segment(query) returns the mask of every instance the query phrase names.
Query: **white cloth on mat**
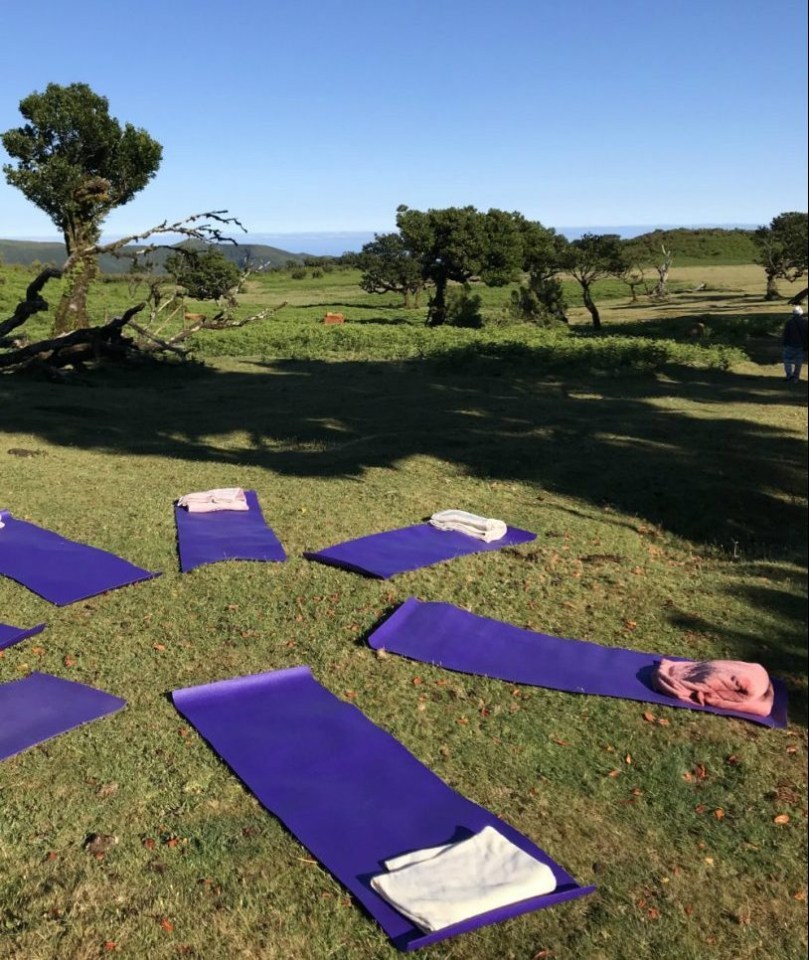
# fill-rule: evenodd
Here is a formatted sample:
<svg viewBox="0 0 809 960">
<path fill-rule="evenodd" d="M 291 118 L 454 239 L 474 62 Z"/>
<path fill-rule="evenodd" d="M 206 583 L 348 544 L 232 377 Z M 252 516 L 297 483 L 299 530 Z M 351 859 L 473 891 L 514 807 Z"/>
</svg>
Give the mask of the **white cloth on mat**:
<svg viewBox="0 0 809 960">
<path fill-rule="evenodd" d="M 238 486 L 237 488 L 222 488 L 190 493 L 180 497 L 177 502 L 179 506 L 184 507 L 191 513 L 203 513 L 219 511 L 245 511 L 249 509 L 244 490 Z"/>
<path fill-rule="evenodd" d="M 384 862 L 389 872 L 377 875 L 371 879 L 371 887 L 396 909 L 426 932 L 436 931 L 495 909 L 552 892 L 557 886 L 552 869 L 516 846 L 491 826 L 487 826 L 479 833 L 461 842 L 423 850 L 397 857 Z"/>
<path fill-rule="evenodd" d="M 506 534 L 508 528 L 505 522 L 499 519 L 487 518 L 460 510 L 448 509 L 433 514 L 428 522 L 441 531 L 457 531 L 487 542 L 499 540 Z"/>
</svg>

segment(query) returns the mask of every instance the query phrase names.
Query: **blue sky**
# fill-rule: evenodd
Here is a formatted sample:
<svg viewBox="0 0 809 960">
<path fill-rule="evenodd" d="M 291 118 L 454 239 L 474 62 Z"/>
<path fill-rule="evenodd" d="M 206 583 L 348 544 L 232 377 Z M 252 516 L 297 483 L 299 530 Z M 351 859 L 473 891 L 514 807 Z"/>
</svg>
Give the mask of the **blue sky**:
<svg viewBox="0 0 809 960">
<path fill-rule="evenodd" d="M 143 0 L 130 6 L 97 0 L 3 4 L 0 70 L 0 131 L 20 125 L 19 100 L 50 83 L 85 82 L 109 99 L 112 115 L 146 129 L 165 149 L 157 177 L 132 202 L 109 216 L 106 232 L 115 236 L 206 209 L 229 209 L 254 235 L 391 230 L 398 203 L 421 209 L 468 204 L 519 211 L 550 226 L 764 223 L 784 210 L 807 210 L 807 12 L 804 0 L 597 0 L 312 0 L 299 4 L 269 0 Z M 56 234 L 49 219 L 0 177 L 0 237 L 44 237 Z"/>
</svg>

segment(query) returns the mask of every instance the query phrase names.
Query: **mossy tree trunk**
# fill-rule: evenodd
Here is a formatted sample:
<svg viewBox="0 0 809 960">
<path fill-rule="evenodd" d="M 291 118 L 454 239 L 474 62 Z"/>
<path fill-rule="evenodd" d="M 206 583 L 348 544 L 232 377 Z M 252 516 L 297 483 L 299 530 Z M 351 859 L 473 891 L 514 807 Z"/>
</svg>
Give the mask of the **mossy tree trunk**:
<svg viewBox="0 0 809 960">
<path fill-rule="evenodd" d="M 90 287 L 98 274 L 98 265 L 96 253 L 81 253 L 90 249 L 99 241 L 100 233 L 98 226 L 82 224 L 77 227 L 65 230 L 64 236 L 68 255 L 76 257 L 73 264 L 68 267 L 63 276 L 64 282 L 63 292 L 55 314 L 52 333 L 56 336 L 90 326 L 87 315 L 87 298 Z"/>
</svg>

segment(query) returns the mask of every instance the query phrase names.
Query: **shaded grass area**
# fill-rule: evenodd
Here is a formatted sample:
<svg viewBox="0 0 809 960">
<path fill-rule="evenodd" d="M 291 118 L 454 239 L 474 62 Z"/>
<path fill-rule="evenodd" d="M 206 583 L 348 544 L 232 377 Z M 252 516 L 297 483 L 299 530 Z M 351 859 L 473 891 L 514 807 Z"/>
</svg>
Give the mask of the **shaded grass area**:
<svg viewBox="0 0 809 960">
<path fill-rule="evenodd" d="M 745 363 L 726 370 L 698 369 L 672 354 L 644 367 L 544 366 L 530 345 L 471 358 L 461 342 L 433 362 L 222 358 L 203 366 L 99 370 L 70 389 L 16 377 L 0 379 L 0 507 L 68 536 L 98 545 L 164 576 L 59 610 L 8 580 L 0 580 L 1 619 L 23 625 L 48 621 L 46 632 L 0 655 L 0 682 L 36 669 L 93 684 L 127 699 L 128 708 L 0 764 L 0 957 L 16 960 L 120 956 L 166 958 L 297 957 L 390 958 L 398 956 L 377 927 L 281 825 L 264 811 L 174 710 L 167 695 L 178 687 L 307 662 L 320 682 L 355 704 L 455 788 L 528 834 L 597 895 L 451 940 L 428 951 L 441 960 L 685 958 L 800 958 L 806 953 L 806 390 L 783 387 L 774 368 Z M 543 632 L 696 658 L 757 659 L 786 681 L 790 694 L 790 729 L 775 732 L 734 720 L 606 698 L 581 697 L 458 674 L 370 651 L 365 639 L 377 623 L 410 595 L 441 600 Z M 451 505 L 537 531 L 534 543 L 378 581 L 303 560 L 302 551 L 415 521 Z M 285 564 L 227 563 L 179 575 L 171 503 L 182 492 L 236 484 L 254 489 L 290 557 Z M 84 848 L 94 832 L 116 838 L 101 858 Z M 643 338 L 642 322 L 619 336 Z"/>
</svg>

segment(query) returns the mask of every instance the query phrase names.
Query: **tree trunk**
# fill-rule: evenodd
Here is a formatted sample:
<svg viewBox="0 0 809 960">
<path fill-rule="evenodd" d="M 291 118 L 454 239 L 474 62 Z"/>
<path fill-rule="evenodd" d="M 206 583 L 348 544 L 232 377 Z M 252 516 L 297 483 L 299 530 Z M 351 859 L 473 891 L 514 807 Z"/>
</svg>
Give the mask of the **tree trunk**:
<svg viewBox="0 0 809 960">
<path fill-rule="evenodd" d="M 583 301 L 585 306 L 591 315 L 594 329 L 599 330 L 601 329 L 601 321 L 598 309 L 591 296 L 589 284 L 582 284 L 583 296 Z"/>
<path fill-rule="evenodd" d="M 446 277 L 439 275 L 435 281 L 435 292 L 430 300 L 427 319 L 427 325 L 432 327 L 441 325 L 445 322 L 446 316 L 446 302 L 445 295 L 447 283 Z"/>
<path fill-rule="evenodd" d="M 100 235 L 99 228 L 92 224 L 70 225 L 64 232 L 65 243 L 68 256 L 77 255 L 76 262 L 63 274 L 65 283 L 61 299 L 56 309 L 52 331 L 55 336 L 88 327 L 86 303 L 90 286 L 98 274 L 97 256 L 88 254 L 82 256 L 82 251 L 88 249 L 98 242 Z"/>
<path fill-rule="evenodd" d="M 765 300 L 769 301 L 781 299 L 777 284 L 777 278 L 775 273 L 768 270 L 767 273 L 767 283 L 765 296 Z"/>
<path fill-rule="evenodd" d="M 52 334 L 57 335 L 88 327 L 86 304 L 89 288 L 99 272 L 96 257 L 80 257 L 64 277 L 66 285 L 56 311 Z"/>
</svg>

